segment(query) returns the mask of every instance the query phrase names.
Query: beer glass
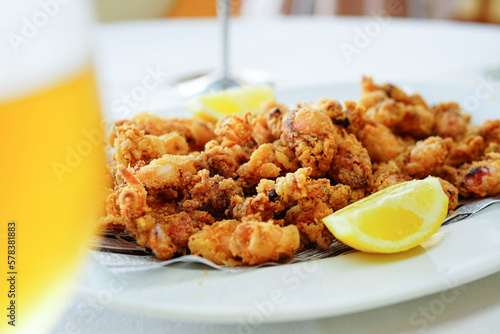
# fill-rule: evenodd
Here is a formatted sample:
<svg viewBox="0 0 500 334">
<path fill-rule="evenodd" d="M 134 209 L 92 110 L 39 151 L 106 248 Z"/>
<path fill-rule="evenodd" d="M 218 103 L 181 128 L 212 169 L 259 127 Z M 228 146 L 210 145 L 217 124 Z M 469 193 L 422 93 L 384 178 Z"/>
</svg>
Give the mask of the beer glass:
<svg viewBox="0 0 500 334">
<path fill-rule="evenodd" d="M 104 197 L 104 145 L 100 111 L 90 56 L 90 28 L 92 13 L 89 3 L 83 0 L 0 0 L 0 139 L 0 228 L 1 312 L 0 333 L 42 333 L 48 330 L 60 314 L 71 292 L 71 283 L 75 278 L 85 253 L 85 244 L 93 231 Z"/>
</svg>

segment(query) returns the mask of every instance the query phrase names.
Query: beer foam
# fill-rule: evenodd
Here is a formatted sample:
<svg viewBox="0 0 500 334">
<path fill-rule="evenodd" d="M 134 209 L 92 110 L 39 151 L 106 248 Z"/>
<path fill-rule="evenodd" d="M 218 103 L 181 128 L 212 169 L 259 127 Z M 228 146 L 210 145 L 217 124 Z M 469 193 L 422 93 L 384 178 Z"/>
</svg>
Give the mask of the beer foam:
<svg viewBox="0 0 500 334">
<path fill-rule="evenodd" d="M 89 2 L 85 0 L 22 0 L 20 1 L 2 1 L 0 5 L 0 29 L 2 37 L 0 41 L 0 101 L 8 100 L 21 97 L 50 86 L 72 75 L 89 63 L 93 15 Z"/>
</svg>

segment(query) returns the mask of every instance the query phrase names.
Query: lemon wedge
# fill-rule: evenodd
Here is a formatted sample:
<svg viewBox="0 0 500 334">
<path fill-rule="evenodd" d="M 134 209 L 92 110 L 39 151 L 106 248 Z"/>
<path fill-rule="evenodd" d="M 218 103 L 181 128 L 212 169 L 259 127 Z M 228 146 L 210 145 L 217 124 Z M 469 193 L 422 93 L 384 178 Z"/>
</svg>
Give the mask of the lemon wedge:
<svg viewBox="0 0 500 334">
<path fill-rule="evenodd" d="M 188 101 L 185 106 L 190 111 L 196 116 L 204 120 L 215 123 L 219 119 L 231 114 L 237 113 L 241 114 L 248 111 L 255 112 L 261 107 L 263 103 L 276 101 L 272 88 L 269 86 L 246 86 L 230 88 L 224 90 L 200 95 Z"/>
<path fill-rule="evenodd" d="M 371 253 L 395 253 L 410 249 L 420 244 L 434 234 L 440 227 L 447 214 L 448 198 L 442 189 L 439 180 L 430 176 L 423 180 L 414 180 L 398 184 L 380 191 L 331 214 L 322 220 L 327 227 L 338 240 L 355 249 Z"/>
</svg>

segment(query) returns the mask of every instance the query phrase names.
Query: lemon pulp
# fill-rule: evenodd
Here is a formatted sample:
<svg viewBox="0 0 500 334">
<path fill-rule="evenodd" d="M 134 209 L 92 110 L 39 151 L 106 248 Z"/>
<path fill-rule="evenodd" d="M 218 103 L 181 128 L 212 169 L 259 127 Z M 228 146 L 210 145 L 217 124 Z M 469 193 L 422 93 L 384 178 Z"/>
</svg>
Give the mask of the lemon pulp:
<svg viewBox="0 0 500 334">
<path fill-rule="evenodd" d="M 378 239 L 395 241 L 402 239 L 408 235 L 413 234 L 422 226 L 423 218 L 409 210 L 404 209 L 400 207 L 396 208 L 384 207 L 374 209 L 372 212 L 362 212 L 358 217 L 360 222 L 358 225 L 359 230 L 363 233 Z"/>
<path fill-rule="evenodd" d="M 248 111 L 253 112 L 258 111 L 264 102 L 271 102 L 275 101 L 274 93 L 270 86 L 247 86 L 231 88 L 216 92 L 200 95 L 190 100 L 186 104 L 186 108 L 196 116 L 204 120 L 211 122 L 215 122 L 219 119 L 228 115 L 235 114 L 241 114 Z"/>
</svg>

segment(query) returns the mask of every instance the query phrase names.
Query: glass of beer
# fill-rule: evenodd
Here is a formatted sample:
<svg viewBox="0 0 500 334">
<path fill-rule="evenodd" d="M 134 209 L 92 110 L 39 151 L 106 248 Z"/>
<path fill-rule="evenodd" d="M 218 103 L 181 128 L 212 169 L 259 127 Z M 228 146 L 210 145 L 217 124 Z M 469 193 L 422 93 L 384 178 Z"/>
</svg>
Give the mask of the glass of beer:
<svg viewBox="0 0 500 334">
<path fill-rule="evenodd" d="M 1 0 L 0 5 L 0 151 L 0 269 L 1 333 L 42 333 L 48 331 L 63 309 L 71 294 L 71 286 L 86 253 L 86 243 L 93 232 L 104 198 L 105 153 L 100 110 L 90 56 L 92 11 L 88 2 L 83 0 Z"/>
</svg>

